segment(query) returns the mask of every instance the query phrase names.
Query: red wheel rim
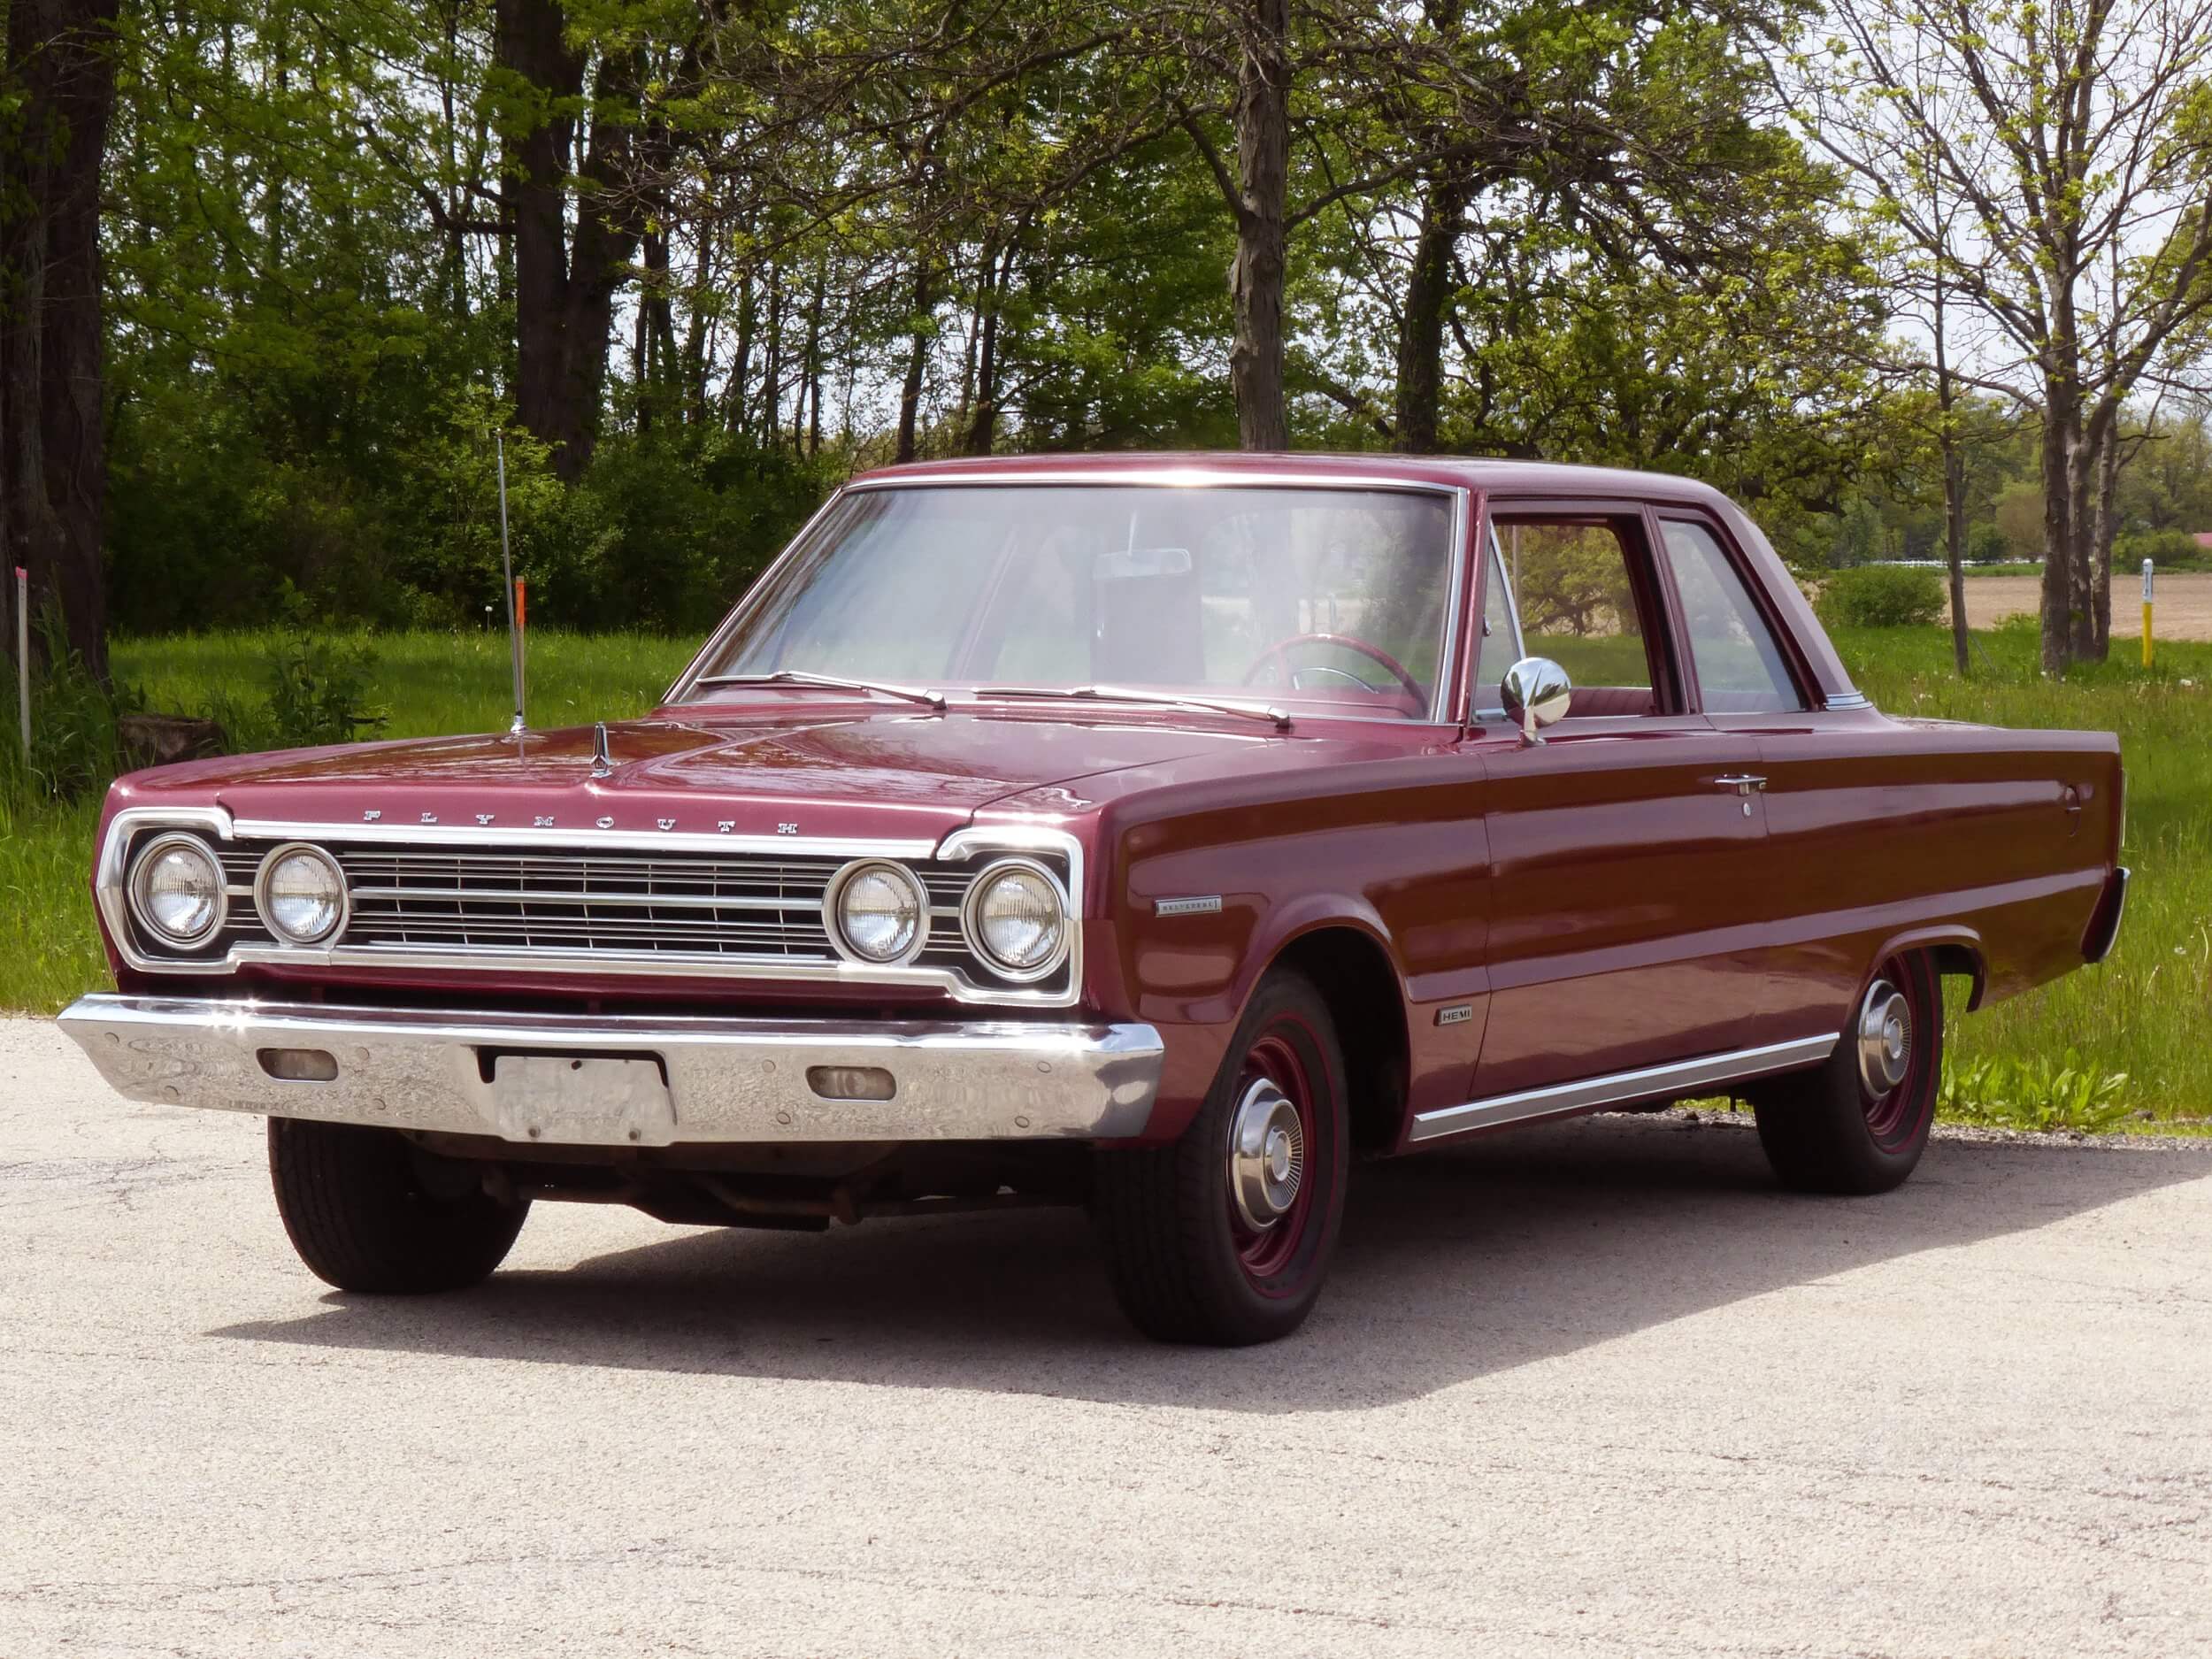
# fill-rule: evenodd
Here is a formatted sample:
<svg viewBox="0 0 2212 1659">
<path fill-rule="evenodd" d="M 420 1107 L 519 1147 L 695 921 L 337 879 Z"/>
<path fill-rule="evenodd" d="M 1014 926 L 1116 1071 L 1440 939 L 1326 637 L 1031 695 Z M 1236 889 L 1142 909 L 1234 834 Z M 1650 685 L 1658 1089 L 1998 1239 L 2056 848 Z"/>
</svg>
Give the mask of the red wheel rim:
<svg viewBox="0 0 2212 1659">
<path fill-rule="evenodd" d="M 1877 1093 L 1862 1077 L 1860 1087 L 1861 1107 L 1871 1138 L 1883 1151 L 1893 1151 L 1909 1143 L 1921 1131 L 1932 1113 L 1936 1092 L 1934 1074 L 1937 1024 L 1941 1015 L 1932 994 L 1933 978 L 1920 964 L 1894 959 L 1883 964 L 1876 978 L 1897 987 L 1909 1011 L 1910 1033 L 1905 1074 L 1894 1087 Z"/>
<path fill-rule="evenodd" d="M 1232 1237 L 1242 1271 L 1255 1289 L 1265 1294 L 1287 1294 L 1289 1287 L 1273 1284 L 1297 1261 L 1314 1213 L 1316 1189 L 1329 1181 L 1328 1153 L 1318 1139 L 1310 1065 L 1289 1034 L 1279 1025 L 1254 1041 L 1240 1067 L 1233 1098 L 1241 1101 L 1255 1082 L 1269 1080 L 1295 1111 L 1306 1154 L 1298 1187 L 1287 1208 L 1265 1228 L 1253 1228 L 1240 1211 L 1233 1195 L 1224 1194 Z"/>
</svg>

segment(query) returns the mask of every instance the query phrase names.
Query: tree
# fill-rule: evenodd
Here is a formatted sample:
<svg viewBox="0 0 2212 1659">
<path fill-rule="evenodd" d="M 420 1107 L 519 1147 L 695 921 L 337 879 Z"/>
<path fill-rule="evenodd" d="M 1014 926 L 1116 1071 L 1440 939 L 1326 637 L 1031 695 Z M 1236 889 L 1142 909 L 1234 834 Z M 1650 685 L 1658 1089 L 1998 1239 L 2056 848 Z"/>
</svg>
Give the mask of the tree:
<svg viewBox="0 0 2212 1659">
<path fill-rule="evenodd" d="M 0 57 L 0 549 L 30 573 L 32 607 L 59 606 L 70 646 L 94 673 L 104 678 L 106 614 L 102 568 L 106 469 L 102 365 L 104 342 L 99 227 L 101 175 L 113 96 L 116 0 L 4 0 L 4 55 Z M 0 614 L 12 634 L 13 585 L 10 580 Z"/>
<path fill-rule="evenodd" d="M 2212 61 L 2212 0 L 2004 0 L 1992 7 L 1966 0 L 1837 0 L 1828 13 L 1838 33 L 1826 55 L 1796 64 L 1793 89 L 1814 141 L 1855 173 L 1864 192 L 1958 302 L 1983 319 L 1985 337 L 1957 374 L 2032 403 L 2040 414 L 2043 525 L 2042 652 L 2047 672 L 2106 655 L 2120 419 L 2132 391 L 2212 311 L 2212 98 L 2203 78 Z"/>
</svg>

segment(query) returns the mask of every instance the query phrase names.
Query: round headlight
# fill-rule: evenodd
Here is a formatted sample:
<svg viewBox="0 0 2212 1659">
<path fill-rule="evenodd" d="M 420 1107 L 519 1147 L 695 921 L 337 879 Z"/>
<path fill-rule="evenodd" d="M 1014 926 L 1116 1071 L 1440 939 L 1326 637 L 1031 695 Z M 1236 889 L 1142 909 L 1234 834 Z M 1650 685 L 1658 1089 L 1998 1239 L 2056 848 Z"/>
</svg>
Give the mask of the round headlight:
<svg viewBox="0 0 2212 1659">
<path fill-rule="evenodd" d="M 276 849 L 264 861 L 257 883 L 257 902 L 263 921 L 281 943 L 311 945 L 327 941 L 341 928 L 346 916 L 347 891 L 344 877 L 334 859 L 321 849 L 303 844 Z"/>
<path fill-rule="evenodd" d="M 904 960 L 919 949 L 926 936 L 926 900 L 912 874 L 897 865 L 872 863 L 849 869 L 836 884 L 835 920 L 839 936 L 851 954 L 869 963 L 890 964 Z"/>
<path fill-rule="evenodd" d="M 971 943 L 993 968 L 1010 978 L 1039 979 L 1058 965 L 1067 945 L 1067 902 L 1058 882 L 1042 867 L 1025 861 L 1008 861 L 987 868 L 978 879 L 969 897 L 965 918 Z"/>
<path fill-rule="evenodd" d="M 163 942 L 187 949 L 205 943 L 221 926 L 227 909 L 224 872 L 214 854 L 197 837 L 179 833 L 157 837 L 142 851 L 132 871 L 129 889 L 132 908 L 139 922 Z"/>
</svg>

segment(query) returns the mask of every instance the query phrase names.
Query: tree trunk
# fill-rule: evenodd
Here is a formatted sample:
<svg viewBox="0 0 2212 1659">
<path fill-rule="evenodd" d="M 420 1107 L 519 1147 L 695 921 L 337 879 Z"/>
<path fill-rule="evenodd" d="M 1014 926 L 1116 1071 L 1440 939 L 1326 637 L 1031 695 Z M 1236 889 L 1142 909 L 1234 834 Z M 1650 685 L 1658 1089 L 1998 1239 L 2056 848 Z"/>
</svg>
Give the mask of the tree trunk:
<svg viewBox="0 0 2212 1659">
<path fill-rule="evenodd" d="M 2104 661 L 2108 657 L 2111 622 L 2113 557 L 2116 524 L 2115 509 L 2119 461 L 2117 405 L 2098 426 L 2094 445 L 2093 495 L 2089 520 L 2091 527 L 2093 660 Z"/>
<path fill-rule="evenodd" d="M 1288 448 L 1282 314 L 1286 265 L 1290 65 L 1288 0 L 1246 0 L 1240 19 L 1240 60 L 1233 113 L 1238 168 L 1236 213 L 1237 245 L 1231 276 L 1233 321 L 1230 370 L 1242 449 L 1279 450 Z"/>
<path fill-rule="evenodd" d="M 2042 671 L 2052 677 L 2062 677 L 2072 660 L 2073 555 L 2071 469 L 2070 461 L 2079 427 L 2078 403 L 2070 380 L 2060 375 L 2047 376 L 2039 457 L 2040 479 L 2044 499 L 2044 564 L 2040 610 Z"/>
<path fill-rule="evenodd" d="M 934 331 L 930 325 L 934 303 L 930 268 L 926 259 L 918 264 L 914 276 L 910 347 L 902 388 L 895 457 L 897 463 L 911 462 L 917 455 L 918 412 L 928 351 Z"/>
<path fill-rule="evenodd" d="M 0 58 L 0 111 L 15 105 L 0 143 L 0 541 L 7 567 L 21 565 L 29 573 L 34 617 L 49 603 L 59 604 L 68 645 L 95 675 L 106 678 L 105 599 L 102 557 L 105 476 L 99 206 L 101 170 L 113 102 L 116 0 L 12 0 L 5 8 L 4 56 Z M 0 568 L 0 622 L 12 643 L 14 626 L 12 568 Z"/>
<path fill-rule="evenodd" d="M 1012 272 L 1017 250 L 1010 244 L 1002 250 L 987 250 L 979 306 L 974 398 L 964 440 L 964 450 L 971 456 L 988 456 L 994 451 L 999 409 L 1000 351 L 998 346 L 1002 296 Z"/>
<path fill-rule="evenodd" d="M 566 44 L 559 0 L 496 0 L 494 48 L 495 64 L 527 82 L 539 94 L 521 123 L 503 129 L 502 198 L 515 244 L 517 343 L 516 410 L 523 426 L 550 448 L 556 474 L 571 482 L 583 472 L 595 444 L 616 296 L 643 229 L 635 206 L 614 207 L 630 153 L 640 76 L 634 51 L 600 61 L 571 233 L 568 178 L 577 126 L 562 107 L 582 96 L 586 62 Z"/>
<path fill-rule="evenodd" d="M 1425 455 L 1439 450 L 1442 349 L 1447 313 L 1453 292 L 1452 259 L 1458 227 L 1472 190 L 1463 172 L 1432 175 L 1425 180 L 1420 223 L 1405 296 L 1398 344 L 1394 443 L 1397 450 Z"/>
<path fill-rule="evenodd" d="M 1944 495 L 1944 536 L 1948 572 L 1949 602 L 1955 671 L 1962 679 L 1970 673 L 1968 619 L 1966 615 L 1963 559 L 1966 534 L 1966 471 L 1964 456 L 1955 423 L 1957 391 L 1948 365 L 1945 293 L 1939 282 L 1934 290 L 1933 339 Z"/>
<path fill-rule="evenodd" d="M 2075 662 L 2098 660 L 2095 646 L 2095 570 L 2093 508 L 2097 467 L 2096 442 L 2078 416 L 2070 436 L 2067 474 L 2069 495 L 2070 565 L 2070 655 Z"/>
</svg>

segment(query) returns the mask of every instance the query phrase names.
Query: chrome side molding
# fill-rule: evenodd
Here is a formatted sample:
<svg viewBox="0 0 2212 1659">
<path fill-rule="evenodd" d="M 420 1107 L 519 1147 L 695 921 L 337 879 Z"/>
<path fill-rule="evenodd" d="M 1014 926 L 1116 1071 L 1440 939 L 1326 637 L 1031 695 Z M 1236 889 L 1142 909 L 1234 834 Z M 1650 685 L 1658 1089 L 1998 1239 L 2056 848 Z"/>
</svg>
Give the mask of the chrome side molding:
<svg viewBox="0 0 2212 1659">
<path fill-rule="evenodd" d="M 1707 1087 L 1816 1064 L 1827 1059 L 1840 1039 L 1838 1033 L 1828 1034 L 1709 1056 L 1484 1099 L 1415 1115 L 1408 1141 L 1417 1144 L 1513 1123 L 1581 1112 L 1689 1092 Z"/>
</svg>

